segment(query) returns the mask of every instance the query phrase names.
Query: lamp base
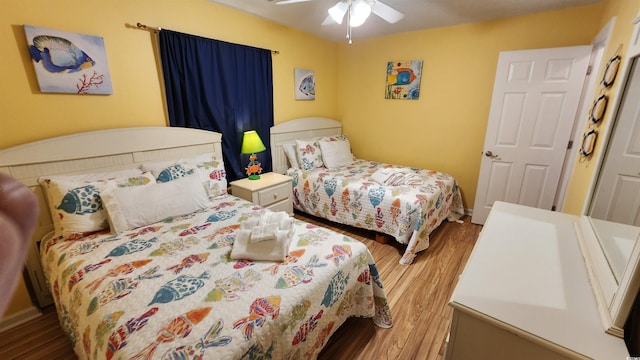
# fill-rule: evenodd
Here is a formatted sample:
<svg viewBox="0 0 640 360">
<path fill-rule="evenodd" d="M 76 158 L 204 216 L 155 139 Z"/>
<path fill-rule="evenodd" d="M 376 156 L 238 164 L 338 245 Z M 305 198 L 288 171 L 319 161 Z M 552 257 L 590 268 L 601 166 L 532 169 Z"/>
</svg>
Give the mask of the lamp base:
<svg viewBox="0 0 640 360">
<path fill-rule="evenodd" d="M 250 157 L 250 161 L 248 165 L 245 169 L 249 179 L 252 180 L 256 180 L 260 179 L 260 175 L 258 174 L 262 173 L 261 163 L 257 161 L 257 157 L 255 154 L 251 154 Z"/>
</svg>

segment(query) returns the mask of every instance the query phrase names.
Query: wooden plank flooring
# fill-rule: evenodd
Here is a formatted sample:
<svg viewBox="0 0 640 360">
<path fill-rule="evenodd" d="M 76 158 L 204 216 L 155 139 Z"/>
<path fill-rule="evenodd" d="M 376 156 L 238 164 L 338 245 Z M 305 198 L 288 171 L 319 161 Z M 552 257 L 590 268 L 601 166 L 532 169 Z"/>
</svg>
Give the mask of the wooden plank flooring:
<svg viewBox="0 0 640 360">
<path fill-rule="evenodd" d="M 415 258 L 413 265 L 403 266 L 398 263 L 405 248 L 394 241 L 384 244 L 377 243 L 373 232 L 332 223 L 296 212 L 296 218 L 327 227 L 355 238 L 367 244 L 376 261 L 391 307 L 394 324 L 392 329 L 382 329 L 375 326 L 370 319 L 351 318 L 336 331 L 318 358 L 323 360 L 358 359 L 406 359 L 443 360 L 446 341 L 453 310 L 447 305 L 460 273 L 464 267 L 481 229 L 479 225 L 470 224 L 470 217 L 464 217 L 464 224 L 444 222 L 432 235 L 430 247 Z M 77 359 L 68 339 L 60 328 L 54 306 L 43 309 L 43 316 L 0 334 L 0 359 L 35 359 Z"/>
</svg>

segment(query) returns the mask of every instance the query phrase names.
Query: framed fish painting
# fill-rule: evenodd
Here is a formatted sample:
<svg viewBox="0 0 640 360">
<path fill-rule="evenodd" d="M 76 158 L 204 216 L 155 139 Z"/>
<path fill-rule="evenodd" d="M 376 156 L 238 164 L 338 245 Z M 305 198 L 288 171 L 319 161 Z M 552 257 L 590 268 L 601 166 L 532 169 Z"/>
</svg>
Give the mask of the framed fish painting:
<svg viewBox="0 0 640 360">
<path fill-rule="evenodd" d="M 421 75 L 423 60 L 411 60 L 409 61 L 388 61 L 387 66 L 385 99 L 394 99 L 415 100 L 419 99 Z"/>
<path fill-rule="evenodd" d="M 27 42 L 41 92 L 52 93 L 97 94 L 113 94 L 103 37 L 94 36 L 49 29 L 28 25 L 24 25 Z"/>
<path fill-rule="evenodd" d="M 315 71 L 302 69 L 294 69 L 295 85 L 295 100 L 315 100 Z"/>
</svg>

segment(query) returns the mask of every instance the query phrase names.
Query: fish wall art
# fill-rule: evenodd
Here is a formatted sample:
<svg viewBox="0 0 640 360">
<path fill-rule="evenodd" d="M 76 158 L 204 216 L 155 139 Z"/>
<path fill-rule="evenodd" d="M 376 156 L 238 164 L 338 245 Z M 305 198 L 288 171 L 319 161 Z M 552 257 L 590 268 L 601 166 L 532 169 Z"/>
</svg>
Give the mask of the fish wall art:
<svg viewBox="0 0 640 360">
<path fill-rule="evenodd" d="M 38 27 L 24 24 L 25 33 L 30 54 L 35 70 L 41 92 L 46 93 L 99 94 L 112 94 L 112 85 L 105 50 L 104 39 L 100 37 Z"/>
<path fill-rule="evenodd" d="M 315 71 L 302 69 L 294 69 L 295 87 L 294 91 L 296 100 L 315 100 Z"/>
<path fill-rule="evenodd" d="M 418 100 L 420 91 L 420 84 L 423 60 L 411 60 L 409 61 L 390 61 L 387 63 L 386 76 L 386 84 L 385 99 L 391 99 Z"/>
</svg>

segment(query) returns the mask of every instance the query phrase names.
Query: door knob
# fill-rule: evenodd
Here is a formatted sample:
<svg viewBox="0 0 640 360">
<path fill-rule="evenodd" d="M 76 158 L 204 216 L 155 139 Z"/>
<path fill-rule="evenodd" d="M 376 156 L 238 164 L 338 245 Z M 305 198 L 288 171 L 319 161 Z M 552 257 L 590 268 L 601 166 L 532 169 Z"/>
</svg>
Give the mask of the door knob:
<svg viewBox="0 0 640 360">
<path fill-rule="evenodd" d="M 484 155 L 490 158 L 494 159 L 498 158 L 498 155 L 494 155 L 492 152 L 492 151 L 489 150 L 484 153 Z"/>
</svg>

